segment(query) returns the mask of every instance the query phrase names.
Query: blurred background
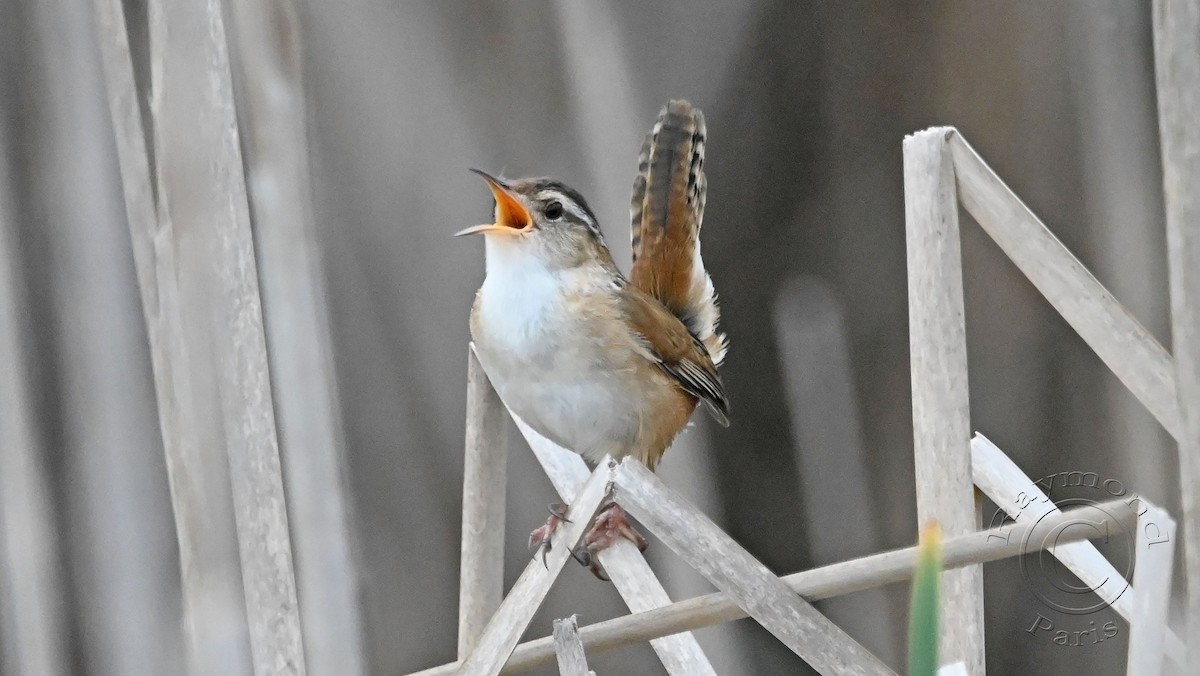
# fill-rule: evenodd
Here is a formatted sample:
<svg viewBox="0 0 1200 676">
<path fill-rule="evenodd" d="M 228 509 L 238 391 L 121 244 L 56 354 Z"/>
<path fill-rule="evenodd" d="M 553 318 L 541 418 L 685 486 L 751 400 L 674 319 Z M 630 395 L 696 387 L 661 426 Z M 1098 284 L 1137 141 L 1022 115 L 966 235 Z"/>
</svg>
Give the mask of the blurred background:
<svg viewBox="0 0 1200 676">
<path fill-rule="evenodd" d="M 468 166 L 510 176 L 555 175 L 588 196 L 620 265 L 628 269 L 628 198 L 641 139 L 669 98 L 688 98 L 706 113 L 708 196 L 703 241 L 732 349 L 722 372 L 733 404 L 733 425 L 721 430 L 701 416 L 665 457 L 660 472 L 774 571 L 786 573 L 915 542 L 901 139 L 934 124 L 955 125 L 1026 203 L 1164 345 L 1169 345 L 1164 234 L 1149 2 L 749 2 L 633 3 L 333 0 L 300 3 L 298 16 L 311 184 L 303 187 L 315 224 L 340 409 L 350 541 L 356 555 L 366 672 L 398 675 L 455 659 L 468 311 L 484 273 L 482 244 L 449 236 L 489 216 L 490 194 Z M 0 26 L 0 266 L 7 351 L 0 358 L 6 443 L 20 438 L 45 489 L 44 529 L 3 532 L 9 547 L 43 550 L 64 674 L 181 674 L 183 654 L 178 550 L 147 339 L 91 2 L 84 0 L 8 0 Z M 1034 478 L 1067 471 L 1096 472 L 1177 513 L 1176 457 L 1168 436 L 965 213 L 963 247 L 972 421 Z M 1024 584 L 1012 559 L 985 567 L 988 671 L 995 674 L 1124 673 L 1125 640 L 1068 648 L 1026 631 L 1047 609 Z M 821 603 L 819 607 L 895 668 L 902 666 L 907 587 L 898 586 Z M 510 428 L 506 579 L 510 584 L 527 560 L 525 540 L 556 496 L 517 434 Z M 719 674 L 807 673 L 802 662 L 750 620 L 697 632 Z M 613 588 L 570 565 L 532 625 L 531 638 L 548 634 L 552 618 L 579 613 L 581 625 L 625 612 Z M 648 553 L 675 599 L 711 589 L 659 542 Z M 145 111 L 149 100 L 146 0 L 123 2 Z M 600 674 L 662 672 L 650 648 L 644 645 L 588 657 Z M 1117 618 L 1105 610 L 1072 629 Z M 0 588 L 10 609 L 17 590 Z"/>
</svg>

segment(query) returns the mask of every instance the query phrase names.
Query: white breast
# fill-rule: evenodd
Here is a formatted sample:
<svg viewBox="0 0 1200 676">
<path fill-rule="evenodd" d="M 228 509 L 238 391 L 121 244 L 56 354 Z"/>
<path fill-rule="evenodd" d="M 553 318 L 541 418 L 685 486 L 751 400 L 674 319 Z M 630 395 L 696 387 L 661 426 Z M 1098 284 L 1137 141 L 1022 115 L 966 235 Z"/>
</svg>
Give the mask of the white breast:
<svg viewBox="0 0 1200 676">
<path fill-rule="evenodd" d="M 632 442 L 640 421 L 637 405 L 629 396 L 635 386 L 625 381 L 629 374 L 617 372 L 598 360 L 596 338 L 569 312 L 567 294 L 578 294 L 582 276 L 576 271 L 550 271 L 535 257 L 509 243 L 488 244 L 487 276 L 480 292 L 475 341 L 480 360 L 502 399 L 513 411 L 538 432 L 563 446 L 596 460 L 607 452 L 618 456 L 622 447 Z"/>
</svg>

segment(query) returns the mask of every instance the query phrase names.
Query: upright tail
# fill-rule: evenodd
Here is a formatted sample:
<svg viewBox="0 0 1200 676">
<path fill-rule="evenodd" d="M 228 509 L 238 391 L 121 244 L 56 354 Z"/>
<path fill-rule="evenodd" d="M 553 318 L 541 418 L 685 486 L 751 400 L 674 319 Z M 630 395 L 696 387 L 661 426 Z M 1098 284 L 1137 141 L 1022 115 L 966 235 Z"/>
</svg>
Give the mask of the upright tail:
<svg viewBox="0 0 1200 676">
<path fill-rule="evenodd" d="M 714 364 L 719 365 L 725 356 L 727 345 L 725 336 L 718 331 L 719 310 L 712 281 L 703 265 L 699 236 L 705 203 L 706 180 L 702 169 L 706 131 L 703 113 L 685 100 L 672 100 L 662 111 L 651 132 L 644 141 L 639 158 L 638 175 L 634 183 L 631 207 L 631 228 L 633 259 L 630 282 L 658 300 L 684 323 L 695 338 L 703 344 Z"/>
</svg>

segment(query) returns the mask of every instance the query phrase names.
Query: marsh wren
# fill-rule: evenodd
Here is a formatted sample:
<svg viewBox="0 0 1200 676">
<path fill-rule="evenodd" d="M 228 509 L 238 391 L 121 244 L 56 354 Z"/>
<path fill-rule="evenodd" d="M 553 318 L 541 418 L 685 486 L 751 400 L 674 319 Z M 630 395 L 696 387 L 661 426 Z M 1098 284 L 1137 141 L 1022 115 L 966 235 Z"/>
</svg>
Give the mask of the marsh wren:
<svg viewBox="0 0 1200 676">
<path fill-rule="evenodd" d="M 595 463 L 608 454 L 617 460 L 633 455 L 652 470 L 701 401 L 720 424 L 728 425 L 729 404 L 717 368 L 726 354 L 726 339 L 717 329 L 719 315 L 713 285 L 701 258 L 699 236 L 705 201 L 706 183 L 703 168 L 705 125 L 702 113 L 685 101 L 671 101 L 663 110 L 641 149 L 631 205 L 633 265 L 628 279 L 617 269 L 593 213 L 579 192 L 549 177 L 503 180 L 479 171 L 495 197 L 494 223 L 471 227 L 456 234 L 484 234 L 486 249 L 486 279 L 476 295 L 469 326 L 480 362 L 504 403 L 539 434 Z M 614 504 L 602 510 L 583 542 L 591 555 L 618 537 L 628 537 L 644 549 L 646 541 L 626 522 L 623 511 Z M 531 545 L 546 546 L 566 508 L 558 507 L 546 524 L 531 535 Z"/>
</svg>

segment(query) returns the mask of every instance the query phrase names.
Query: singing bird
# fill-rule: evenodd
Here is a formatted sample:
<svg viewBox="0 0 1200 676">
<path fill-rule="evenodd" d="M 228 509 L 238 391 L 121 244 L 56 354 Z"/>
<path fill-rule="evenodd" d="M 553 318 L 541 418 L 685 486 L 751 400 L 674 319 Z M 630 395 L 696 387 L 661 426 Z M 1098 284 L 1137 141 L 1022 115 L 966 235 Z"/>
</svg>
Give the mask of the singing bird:
<svg viewBox="0 0 1200 676">
<path fill-rule="evenodd" d="M 706 129 L 702 112 L 681 99 L 666 105 L 641 149 L 631 206 L 633 264 L 628 279 L 619 271 L 605 243 L 595 215 L 579 192 L 552 178 L 501 179 L 473 169 L 486 180 L 495 198 L 494 222 L 460 231 L 485 236 L 486 278 L 476 296 L 469 324 L 479 361 L 505 404 L 538 433 L 595 463 L 608 454 L 617 459 L 634 456 L 652 470 L 701 401 L 720 424 L 728 426 L 729 404 L 718 370 L 728 345 L 718 326 L 719 313 L 713 283 L 702 262 L 699 237 L 707 190 L 703 164 Z M 602 577 L 593 555 L 619 537 L 627 537 L 644 549 L 646 540 L 629 525 L 622 509 L 614 503 L 602 509 L 584 540 L 583 561 Z M 566 507 L 555 505 L 546 524 L 532 533 L 529 545 L 546 547 Z"/>
</svg>

